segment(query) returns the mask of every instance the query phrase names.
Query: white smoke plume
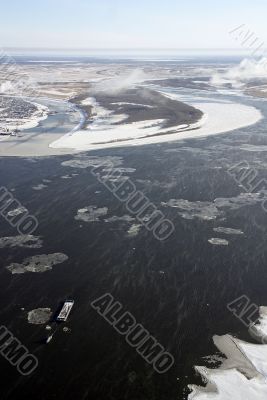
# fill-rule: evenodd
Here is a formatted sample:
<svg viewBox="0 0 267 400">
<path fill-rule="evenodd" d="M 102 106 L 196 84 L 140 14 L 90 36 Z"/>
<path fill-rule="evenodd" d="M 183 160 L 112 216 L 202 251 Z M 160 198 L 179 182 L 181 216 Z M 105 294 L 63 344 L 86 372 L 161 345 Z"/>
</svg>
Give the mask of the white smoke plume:
<svg viewBox="0 0 267 400">
<path fill-rule="evenodd" d="M 220 73 L 216 73 L 212 76 L 211 80 L 211 84 L 217 86 L 222 86 L 227 84 L 231 84 L 232 86 L 237 88 L 244 86 L 248 82 L 252 80 L 259 79 L 267 79 L 267 58 L 263 58 L 258 61 L 250 59 L 244 59 L 239 65 L 229 69 L 228 71 Z"/>
<path fill-rule="evenodd" d="M 33 97 L 37 96 L 38 92 L 38 88 L 34 80 L 30 78 L 28 79 L 18 78 L 20 79 L 7 80 L 1 83 L 0 84 L 0 94 L 10 95 L 27 96 L 33 96 Z"/>
<path fill-rule="evenodd" d="M 142 69 L 136 69 L 128 73 L 124 72 L 117 76 L 108 79 L 102 80 L 103 81 L 97 83 L 94 88 L 95 91 L 103 91 L 109 93 L 116 93 L 124 90 L 147 79 L 148 79 L 147 75 L 145 73 Z"/>
</svg>

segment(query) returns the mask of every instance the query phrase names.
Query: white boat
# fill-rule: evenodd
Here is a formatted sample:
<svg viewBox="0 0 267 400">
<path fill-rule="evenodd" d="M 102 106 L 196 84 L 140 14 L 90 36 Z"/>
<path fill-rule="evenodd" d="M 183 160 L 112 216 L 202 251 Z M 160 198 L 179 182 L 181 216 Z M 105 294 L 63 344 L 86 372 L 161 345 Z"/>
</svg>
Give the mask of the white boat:
<svg viewBox="0 0 267 400">
<path fill-rule="evenodd" d="M 74 304 L 74 300 L 66 300 L 64 303 L 62 308 L 58 316 L 57 317 L 57 321 L 66 321 Z"/>
<path fill-rule="evenodd" d="M 52 340 L 53 336 L 53 334 L 49 336 L 48 336 L 46 340 L 46 344 L 47 344 Z"/>
</svg>

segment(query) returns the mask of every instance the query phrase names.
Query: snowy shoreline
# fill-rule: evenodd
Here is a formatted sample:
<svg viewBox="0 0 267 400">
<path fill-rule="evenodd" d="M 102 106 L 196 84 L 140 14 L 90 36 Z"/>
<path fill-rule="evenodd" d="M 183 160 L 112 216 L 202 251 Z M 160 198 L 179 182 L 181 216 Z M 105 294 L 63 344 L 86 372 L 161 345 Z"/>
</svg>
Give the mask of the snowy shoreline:
<svg viewBox="0 0 267 400">
<path fill-rule="evenodd" d="M 213 340 L 216 347 L 227 357 L 218 369 L 211 369 L 204 367 L 195 367 L 196 371 L 200 374 L 203 380 L 206 384 L 206 387 L 202 387 L 193 385 L 189 387 L 192 391 L 187 400 L 239 400 L 243 399 L 250 400 L 265 400 L 267 397 L 267 344 L 252 344 L 238 339 L 230 335 L 223 336 L 214 336 Z M 254 336 L 266 343 L 267 327 L 267 307 L 260 307 L 259 311 L 260 315 L 259 323 L 253 326 Z"/>
<path fill-rule="evenodd" d="M 116 115 L 111 111 L 100 106 L 93 97 L 88 97 L 85 101 L 93 106 L 94 112 L 89 128 L 83 129 L 86 119 L 85 113 L 75 104 L 69 101 L 57 100 L 52 101 L 68 104 L 68 108 L 80 113 L 80 121 L 72 130 L 63 135 L 55 133 L 50 138 L 48 134 L 39 135 L 38 145 L 33 143 L 31 137 L 27 137 L 27 145 L 30 149 L 25 152 L 22 146 L 14 146 L 14 141 L 20 143 L 19 138 L 12 137 L 13 146 L 11 151 L 5 146 L 2 151 L 3 155 L 25 156 L 32 153 L 37 156 L 64 154 L 109 148 L 137 146 L 204 137 L 224 133 L 255 124 L 263 118 L 261 112 L 252 106 L 226 101 L 219 101 L 215 98 L 202 102 L 194 102 L 190 103 L 190 99 L 182 100 L 185 104 L 189 104 L 203 112 L 202 118 L 198 122 L 190 124 L 183 124 L 163 129 L 164 119 L 157 119 L 127 123 L 123 122 L 127 118 L 127 114 Z M 27 100 L 41 107 L 38 112 L 43 111 L 43 115 L 39 118 L 31 118 L 17 128 L 23 131 L 23 138 L 27 133 L 27 129 L 37 126 L 41 120 L 45 120 L 49 115 L 48 107 L 34 103 L 32 98 Z M 181 102 L 179 95 L 160 92 L 175 101 Z M 1 144 L 8 144 L 10 136 L 0 137 Z M 52 99 L 40 98 L 40 101 Z"/>
<path fill-rule="evenodd" d="M 108 110 L 104 110 L 100 107 L 91 99 L 92 104 L 95 108 L 96 114 L 91 125 L 86 129 L 73 132 L 67 134 L 50 144 L 50 147 L 54 149 L 67 148 L 79 151 L 97 150 L 100 149 L 125 146 L 134 146 L 182 140 L 202 137 L 224 133 L 255 124 L 263 118 L 261 112 L 256 108 L 238 103 L 228 102 L 213 102 L 211 101 L 195 103 L 193 106 L 203 112 L 203 117 L 196 123 L 189 125 L 181 125 L 170 128 L 162 128 L 163 120 L 149 120 L 140 122 L 128 123 L 123 123 L 123 115 L 120 122 L 119 116 L 112 115 Z M 179 96 L 174 94 L 167 94 L 163 92 L 166 97 L 179 101 Z"/>
<path fill-rule="evenodd" d="M 17 99 L 21 99 L 24 102 L 33 105 L 37 110 L 33 112 L 31 116 L 27 117 L 15 118 L 6 118 L 4 126 L 2 123 L 1 129 L 9 129 L 10 133 L 16 131 L 16 130 L 20 131 L 24 131 L 38 126 L 41 121 L 47 119 L 49 113 L 49 109 L 48 107 L 37 102 L 32 99 L 26 98 L 21 98 L 17 96 L 1 96 L 4 97 Z M 7 135 L 3 136 L 0 136 L 0 141 L 4 141 L 9 139 L 12 135 Z"/>
</svg>

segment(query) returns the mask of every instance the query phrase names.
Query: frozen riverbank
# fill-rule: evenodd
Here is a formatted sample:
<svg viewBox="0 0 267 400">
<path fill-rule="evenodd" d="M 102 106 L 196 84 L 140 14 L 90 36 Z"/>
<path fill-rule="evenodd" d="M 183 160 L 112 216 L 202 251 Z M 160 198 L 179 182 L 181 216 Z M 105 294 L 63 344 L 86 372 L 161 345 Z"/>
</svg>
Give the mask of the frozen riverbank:
<svg viewBox="0 0 267 400">
<path fill-rule="evenodd" d="M 106 113 L 105 118 L 103 118 L 103 111 L 94 117 L 92 124 L 85 130 L 79 130 L 71 134 L 66 135 L 49 145 L 54 149 L 67 148 L 82 151 L 124 146 L 132 146 L 158 143 L 181 140 L 192 138 L 196 138 L 228 132 L 237 129 L 255 124 L 262 118 L 261 112 L 254 107 L 232 102 L 213 102 L 208 100 L 205 102 L 194 103 L 194 107 L 200 110 L 204 114 L 199 122 L 191 124 L 184 124 L 172 127 L 164 128 L 164 120 L 159 119 L 142 121 L 141 122 L 125 123 L 116 119 L 114 124 L 114 115 Z M 175 100 L 179 100 L 178 96 L 173 94 L 167 96 Z"/>
</svg>

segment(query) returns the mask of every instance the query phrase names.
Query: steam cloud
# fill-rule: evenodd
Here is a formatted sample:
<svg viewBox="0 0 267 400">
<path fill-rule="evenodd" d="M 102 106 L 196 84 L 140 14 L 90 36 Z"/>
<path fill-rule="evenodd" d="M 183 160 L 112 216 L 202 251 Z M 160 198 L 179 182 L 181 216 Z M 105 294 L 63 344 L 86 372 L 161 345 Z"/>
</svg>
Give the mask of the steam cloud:
<svg viewBox="0 0 267 400">
<path fill-rule="evenodd" d="M 114 78 L 104 80 L 96 84 L 94 88 L 95 91 L 103 91 L 109 93 L 117 93 L 126 89 L 134 85 L 147 79 L 146 75 L 142 69 L 135 69 L 130 73 L 126 74 L 124 73 Z"/>
<path fill-rule="evenodd" d="M 244 59 L 239 65 L 232 68 L 225 72 L 221 73 L 217 73 L 212 76 L 211 80 L 211 84 L 217 86 L 223 86 L 227 84 L 231 84 L 232 86 L 237 88 L 242 86 L 246 83 L 252 80 L 257 79 L 267 79 L 267 58 L 263 58 L 258 61 L 249 59 Z"/>
</svg>

